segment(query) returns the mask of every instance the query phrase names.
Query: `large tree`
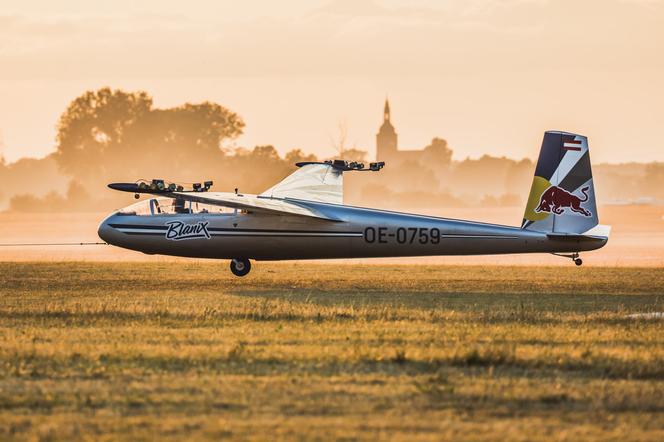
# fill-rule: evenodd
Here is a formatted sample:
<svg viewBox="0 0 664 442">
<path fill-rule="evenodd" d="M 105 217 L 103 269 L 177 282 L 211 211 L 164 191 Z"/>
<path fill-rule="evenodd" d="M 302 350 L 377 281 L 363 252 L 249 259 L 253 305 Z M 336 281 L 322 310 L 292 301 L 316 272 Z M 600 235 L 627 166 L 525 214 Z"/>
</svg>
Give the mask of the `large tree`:
<svg viewBox="0 0 664 442">
<path fill-rule="evenodd" d="M 239 136 L 245 124 L 238 115 L 215 103 L 188 104 L 168 109 L 153 108 L 152 98 L 145 92 L 128 92 L 103 88 L 96 91 L 89 91 L 72 101 L 59 120 L 57 140 L 57 161 L 62 170 L 84 183 L 98 182 L 102 180 L 153 178 L 152 174 L 174 179 L 197 179 L 194 171 L 209 172 L 217 159 L 223 157 L 222 142 Z"/>
</svg>

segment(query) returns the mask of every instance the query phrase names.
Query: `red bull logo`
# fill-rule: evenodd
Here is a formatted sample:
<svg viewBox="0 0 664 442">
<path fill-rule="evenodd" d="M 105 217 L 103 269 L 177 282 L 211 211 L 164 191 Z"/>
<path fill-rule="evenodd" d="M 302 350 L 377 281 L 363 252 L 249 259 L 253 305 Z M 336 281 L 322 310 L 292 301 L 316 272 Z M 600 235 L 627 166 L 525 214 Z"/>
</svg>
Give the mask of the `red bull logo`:
<svg viewBox="0 0 664 442">
<path fill-rule="evenodd" d="M 569 209 L 573 212 L 578 213 L 589 218 L 593 214 L 581 206 L 582 203 L 588 200 L 588 196 L 587 192 L 590 187 L 585 187 L 580 190 L 584 194 L 584 199 L 557 186 L 552 185 L 541 194 L 539 205 L 536 207 L 535 212 L 547 212 L 559 215 L 564 213 L 565 209 Z"/>
</svg>

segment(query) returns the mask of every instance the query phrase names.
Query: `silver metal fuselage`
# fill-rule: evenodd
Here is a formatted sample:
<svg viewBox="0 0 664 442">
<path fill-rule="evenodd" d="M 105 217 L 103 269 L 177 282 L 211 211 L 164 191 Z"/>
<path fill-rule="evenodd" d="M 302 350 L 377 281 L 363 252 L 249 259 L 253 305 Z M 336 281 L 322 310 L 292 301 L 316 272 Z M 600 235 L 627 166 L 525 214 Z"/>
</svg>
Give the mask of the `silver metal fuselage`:
<svg viewBox="0 0 664 442">
<path fill-rule="evenodd" d="M 105 219 L 99 227 L 99 236 L 109 244 L 146 253 L 190 257 L 226 259 L 245 258 L 259 260 L 276 260 L 461 255 L 525 253 L 571 253 L 597 249 L 606 244 L 607 239 L 577 236 L 572 238 L 551 237 L 544 233 L 514 227 L 339 205 L 297 200 L 290 200 L 340 221 L 332 221 L 294 215 L 267 215 L 263 213 L 195 214 L 160 214 L 141 216 L 117 212 Z"/>
</svg>

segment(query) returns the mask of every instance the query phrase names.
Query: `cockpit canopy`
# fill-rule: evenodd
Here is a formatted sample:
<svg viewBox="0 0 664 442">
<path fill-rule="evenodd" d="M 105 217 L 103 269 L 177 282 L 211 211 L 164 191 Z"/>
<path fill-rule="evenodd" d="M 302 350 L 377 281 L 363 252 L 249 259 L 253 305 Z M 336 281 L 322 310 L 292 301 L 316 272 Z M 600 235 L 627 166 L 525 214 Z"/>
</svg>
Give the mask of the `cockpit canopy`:
<svg viewBox="0 0 664 442">
<path fill-rule="evenodd" d="M 196 214 L 236 215 L 239 211 L 231 208 L 189 201 L 180 198 L 158 197 L 139 201 L 118 211 L 118 214 L 123 215 L 149 216 L 160 215 Z"/>
</svg>

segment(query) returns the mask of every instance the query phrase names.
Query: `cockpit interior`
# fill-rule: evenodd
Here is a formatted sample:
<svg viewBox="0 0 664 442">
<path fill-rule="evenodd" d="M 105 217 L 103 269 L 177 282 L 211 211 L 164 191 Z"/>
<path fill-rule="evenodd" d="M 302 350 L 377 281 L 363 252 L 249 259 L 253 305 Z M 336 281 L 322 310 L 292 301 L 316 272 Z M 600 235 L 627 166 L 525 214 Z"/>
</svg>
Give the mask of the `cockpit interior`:
<svg viewBox="0 0 664 442">
<path fill-rule="evenodd" d="M 195 214 L 230 215 L 236 215 L 246 213 L 246 211 L 214 205 L 199 203 L 185 200 L 181 198 L 159 197 L 139 201 L 131 205 L 121 209 L 116 212 L 120 215 L 147 216 L 166 215 Z"/>
</svg>

